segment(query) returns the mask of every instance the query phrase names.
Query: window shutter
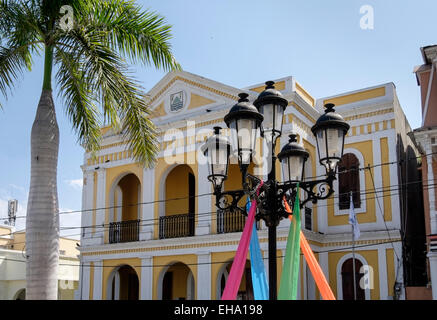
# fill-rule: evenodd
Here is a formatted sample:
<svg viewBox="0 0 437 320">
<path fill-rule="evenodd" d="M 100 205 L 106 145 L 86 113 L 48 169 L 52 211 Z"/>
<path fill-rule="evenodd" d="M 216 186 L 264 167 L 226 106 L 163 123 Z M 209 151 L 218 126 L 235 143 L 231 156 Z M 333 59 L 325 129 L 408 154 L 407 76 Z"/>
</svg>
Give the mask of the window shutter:
<svg viewBox="0 0 437 320">
<path fill-rule="evenodd" d="M 348 153 L 342 156 L 339 166 L 339 206 L 341 210 L 349 209 L 350 205 L 350 192 L 352 191 L 353 195 L 354 207 L 359 208 L 361 204 L 360 201 L 360 192 L 359 169 L 359 162 L 357 158 L 354 154 Z"/>
</svg>

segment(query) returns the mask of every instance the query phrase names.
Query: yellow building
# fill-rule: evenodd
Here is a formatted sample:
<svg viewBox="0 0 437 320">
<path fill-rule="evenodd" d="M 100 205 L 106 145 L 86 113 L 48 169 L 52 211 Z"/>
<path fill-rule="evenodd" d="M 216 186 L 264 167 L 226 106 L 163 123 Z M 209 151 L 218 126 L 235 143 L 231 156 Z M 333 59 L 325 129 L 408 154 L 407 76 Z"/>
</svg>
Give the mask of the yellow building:
<svg viewBox="0 0 437 320">
<path fill-rule="evenodd" d="M 0 226 L 0 300 L 25 300 L 26 276 L 25 239 L 25 231 L 15 231 L 14 226 Z M 74 294 L 79 285 L 79 252 L 77 249 L 78 240 L 61 237 L 59 243 L 59 251 L 58 288 L 58 299 L 63 300 L 71 300 L 75 299 Z"/>
<path fill-rule="evenodd" d="M 240 92 L 248 92 L 250 101 L 254 101 L 265 85 L 259 84 L 242 89 L 232 87 L 183 71 L 168 74 L 146 94 L 152 110 L 153 121 L 159 130 L 160 151 L 154 169 L 143 168 L 135 162 L 118 134 L 108 127 L 102 128 L 105 137 L 96 158 L 86 151 L 82 168 L 84 174 L 82 215 L 80 299 L 220 299 L 241 234 L 245 218 L 228 212 L 217 211 L 211 185 L 207 179 L 208 169 L 200 148 L 215 126 L 226 128 L 223 117 L 236 102 Z M 349 210 L 339 196 L 339 189 L 353 188 L 354 194 L 355 210 L 361 231 L 355 250 L 357 271 L 364 284 L 357 292 L 360 299 L 393 299 L 395 287 L 399 289 L 396 298 L 402 298 L 403 267 L 401 237 L 401 203 L 399 193 L 393 190 L 402 182 L 395 162 L 408 146 L 414 147 L 406 134 L 410 129 L 398 101 L 394 84 L 390 83 L 315 100 L 292 76 L 275 80 L 275 86 L 290 103 L 285 113 L 281 147 L 288 141 L 288 135 L 292 130 L 298 134 L 299 142 L 311 153 L 305 169 L 306 178 L 326 174 L 317 159 L 314 137 L 310 130 L 328 102 L 336 104 L 336 109 L 351 126 L 345 142 L 343 169 L 371 167 L 363 170 L 349 170 L 335 181 L 335 194 L 330 199 L 307 205 L 302 223 L 302 228 L 337 298 L 350 299 L 350 281 L 352 274 L 351 227 L 348 223 Z M 299 299 L 320 299 L 320 295 L 305 262 L 301 261 Z M 278 227 L 278 280 L 280 277 L 290 221 L 284 219 Z M 238 163 L 232 158 L 228 178 L 225 182 L 225 190 L 241 188 Z M 240 288 L 239 299 L 253 299 L 250 275 L 250 257 Z M 261 221 L 258 234 L 267 270 L 267 228 Z M 256 175 L 262 174 L 262 163 L 255 161 L 248 171 Z M 258 153 L 263 147 L 258 143 Z"/>
</svg>

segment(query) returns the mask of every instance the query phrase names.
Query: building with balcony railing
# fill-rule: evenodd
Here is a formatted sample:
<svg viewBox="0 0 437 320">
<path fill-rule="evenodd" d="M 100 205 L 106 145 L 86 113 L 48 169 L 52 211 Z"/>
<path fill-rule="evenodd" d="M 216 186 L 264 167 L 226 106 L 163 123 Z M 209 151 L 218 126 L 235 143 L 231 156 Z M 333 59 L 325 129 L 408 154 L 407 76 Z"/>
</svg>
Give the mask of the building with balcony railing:
<svg viewBox="0 0 437 320">
<path fill-rule="evenodd" d="M 168 74 L 148 92 L 147 97 L 151 110 L 151 117 L 159 132 L 160 150 L 153 168 L 144 168 L 135 161 L 118 133 L 107 127 L 102 127 L 103 139 L 100 150 L 95 158 L 88 152 L 84 154 L 81 253 L 81 282 L 79 290 L 82 299 L 220 299 L 245 222 L 245 216 L 235 212 L 217 210 L 208 175 L 206 160 L 200 152 L 200 147 L 211 133 L 214 126 L 222 126 L 224 134 L 230 134 L 222 118 L 238 100 L 238 92 L 247 92 L 252 102 L 265 87 L 260 84 L 241 89 L 229 86 L 183 71 Z M 408 125 L 396 96 L 395 86 L 390 83 L 316 100 L 291 76 L 276 80 L 276 87 L 290 103 L 285 112 L 283 132 L 278 150 L 287 142 L 287 135 L 293 130 L 298 136 L 299 142 L 311 153 L 305 168 L 305 177 L 312 177 L 325 174 L 318 164 L 314 137 L 310 129 L 328 102 L 336 104 L 336 109 L 351 126 L 345 142 L 345 157 L 339 167 L 341 172 L 334 184 L 335 196 L 314 204 L 308 203 L 302 213 L 302 228 L 338 299 L 351 299 L 352 278 L 351 227 L 348 223 L 349 206 L 338 193 L 354 192 L 354 202 L 361 233 L 355 251 L 358 281 L 364 276 L 369 277 L 369 285 L 359 289 L 359 297 L 366 299 L 389 299 L 402 297 L 403 269 L 401 237 L 401 194 L 390 190 L 403 182 L 396 165 L 379 165 L 397 161 L 400 150 L 412 144 L 406 134 Z M 305 261 L 301 263 L 299 299 L 321 299 Z M 280 277 L 290 221 L 284 219 L 278 227 L 278 274 Z M 231 157 L 228 178 L 223 185 L 225 190 L 241 189 L 241 176 L 236 159 Z M 266 173 L 261 139 L 258 139 L 255 158 L 248 172 L 261 177 Z M 239 290 L 239 299 L 253 299 L 249 259 Z M 258 222 L 257 227 L 263 256 L 267 259 L 267 229 L 263 222 Z M 373 170 L 348 170 L 370 166 Z M 281 170 L 278 162 L 277 174 L 280 181 Z M 401 136 L 404 144 L 398 144 Z M 242 199 L 241 207 L 247 199 Z"/>
</svg>

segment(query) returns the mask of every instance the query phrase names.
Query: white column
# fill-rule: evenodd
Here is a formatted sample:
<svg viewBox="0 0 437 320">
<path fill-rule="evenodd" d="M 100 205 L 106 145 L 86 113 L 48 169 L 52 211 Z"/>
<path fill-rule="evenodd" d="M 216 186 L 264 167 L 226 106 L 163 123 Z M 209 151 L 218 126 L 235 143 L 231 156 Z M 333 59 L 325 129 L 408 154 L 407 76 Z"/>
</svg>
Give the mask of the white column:
<svg viewBox="0 0 437 320">
<path fill-rule="evenodd" d="M 303 286 L 303 295 L 300 300 L 309 300 L 307 299 L 308 295 L 308 285 L 307 278 L 308 280 L 307 269 L 307 265 L 306 260 L 301 258 L 300 261 L 301 259 L 302 269 L 301 267 L 302 276 L 300 272 L 299 275 L 299 280 L 301 289 Z M 302 291 L 300 288 L 298 289 L 301 291 Z"/>
<path fill-rule="evenodd" d="M 96 230 L 93 237 L 99 239 L 98 243 L 103 244 L 104 238 L 104 228 L 102 228 L 105 222 L 105 217 L 106 209 L 104 209 L 106 206 L 106 168 L 101 168 L 97 170 L 97 188 L 96 211 Z"/>
<path fill-rule="evenodd" d="M 311 271 L 308 266 L 307 269 L 307 286 L 308 296 L 308 300 L 316 300 L 316 294 L 315 296 L 316 290 L 316 286 L 315 281 L 312 275 Z"/>
<path fill-rule="evenodd" d="M 94 275 L 93 296 L 93 300 L 102 300 L 102 291 L 103 271 L 103 261 L 99 260 L 101 261 L 94 261 Z"/>
<path fill-rule="evenodd" d="M 211 256 L 210 252 L 199 252 L 197 255 L 198 259 L 197 276 L 197 284 L 196 282 L 197 291 L 196 300 L 211 300 Z"/>
<path fill-rule="evenodd" d="M 437 300 L 437 252 L 429 252 L 427 255 L 430 265 L 431 280 L 432 286 L 432 292 L 433 300 Z"/>
<path fill-rule="evenodd" d="M 154 169 L 144 169 L 143 172 L 142 198 L 143 205 L 141 206 L 142 210 L 141 219 L 142 219 L 141 224 L 140 240 L 149 240 L 153 239 L 153 234 L 154 228 L 152 222 L 159 222 L 154 219 L 154 208 L 155 184 L 155 173 Z"/>
<path fill-rule="evenodd" d="M 142 265 L 141 274 L 140 297 L 141 300 L 152 300 L 153 298 L 153 258 L 152 256 L 148 256 L 141 259 L 141 267 Z"/>
<path fill-rule="evenodd" d="M 81 292 L 80 299 L 83 300 L 89 300 L 90 282 L 90 262 L 86 261 L 83 261 L 82 264 L 83 264 L 82 269 L 82 273 L 80 277 L 81 287 Z"/>
<path fill-rule="evenodd" d="M 401 283 L 401 288 L 402 286 L 401 293 L 399 299 L 400 300 L 405 300 L 405 289 L 404 284 L 405 286 L 403 279 L 404 279 L 403 272 L 402 255 L 402 246 L 400 242 L 397 242 L 393 244 L 393 245 L 395 253 L 394 256 L 395 274 L 398 270 L 397 278 L 396 281 L 400 283 Z M 398 261 L 397 257 L 399 257 L 401 261 Z"/>
<path fill-rule="evenodd" d="M 380 295 L 380 300 L 387 300 L 388 298 L 388 286 L 387 269 L 386 252 L 386 248 L 379 248 L 378 251 L 378 262 L 379 270 L 374 270 L 374 272 L 373 276 L 375 276 L 375 272 L 378 272 L 379 277 Z"/>
<path fill-rule="evenodd" d="M 378 204 L 378 199 L 375 199 L 374 204 L 374 208 L 367 208 L 368 211 L 374 210 L 376 219 L 376 228 L 384 229 L 385 227 L 383 219 L 384 219 L 384 201 L 388 200 L 383 198 L 379 199 L 380 207 Z M 376 164 L 382 163 L 381 156 L 381 151 L 380 138 L 378 135 L 374 135 L 372 143 L 373 153 L 373 163 Z M 383 185 L 382 176 L 382 166 L 377 166 L 369 170 L 373 170 L 372 171 L 376 191 L 381 189 Z M 362 180 L 361 189 L 373 189 L 373 185 L 362 187 L 366 183 Z M 364 163 L 360 166 L 367 166 L 367 163 Z M 366 201 L 366 195 L 364 195 L 364 201 Z M 381 207 L 382 212 L 379 211 Z"/>
<path fill-rule="evenodd" d="M 400 209 L 401 211 L 400 202 L 400 192 L 396 192 L 390 196 L 391 200 L 393 227 L 397 229 L 401 229 L 400 214 Z M 396 145 L 396 134 L 397 133 L 393 132 L 388 135 L 388 143 L 389 157 L 388 162 L 396 161 L 400 161 L 397 156 Z M 389 170 L 390 174 L 390 185 L 397 185 L 401 183 L 400 178 L 398 173 L 399 165 L 388 165 Z"/>
<path fill-rule="evenodd" d="M 319 253 L 318 256 L 319 264 L 323 272 L 328 283 L 329 283 L 329 268 L 328 257 L 328 253 L 326 252 L 321 252 L 323 253 Z"/>
<path fill-rule="evenodd" d="M 199 235 L 205 235 L 211 233 L 211 216 L 210 212 L 212 207 L 212 196 L 202 196 L 197 198 L 198 200 L 198 205 L 196 219 L 196 228 L 195 232 L 196 236 Z M 208 168 L 207 164 L 198 164 L 197 186 L 198 194 L 209 193 L 211 190 L 211 185 L 207 178 L 208 176 Z"/>
<path fill-rule="evenodd" d="M 428 191 L 429 198 L 430 220 L 431 234 L 437 234 L 437 214 L 436 201 L 435 197 L 434 188 L 430 187 L 429 186 Z M 428 181 L 424 183 L 428 185 L 432 185 L 434 182 L 435 177 L 434 176 L 432 165 L 435 160 L 434 159 L 434 155 L 432 156 L 428 156 L 427 158 L 428 176 Z M 431 154 L 432 150 L 431 145 L 427 150 L 427 154 Z"/>
<path fill-rule="evenodd" d="M 94 175 L 92 171 L 84 171 L 84 178 L 85 182 L 82 189 L 82 202 L 81 225 L 82 226 L 81 233 L 81 245 L 84 246 L 86 245 L 86 241 L 83 241 L 87 238 L 90 238 L 92 235 L 92 227 L 88 227 L 92 225 L 92 217 L 93 213 L 91 209 L 93 209 L 93 201 L 94 179 Z"/>
</svg>

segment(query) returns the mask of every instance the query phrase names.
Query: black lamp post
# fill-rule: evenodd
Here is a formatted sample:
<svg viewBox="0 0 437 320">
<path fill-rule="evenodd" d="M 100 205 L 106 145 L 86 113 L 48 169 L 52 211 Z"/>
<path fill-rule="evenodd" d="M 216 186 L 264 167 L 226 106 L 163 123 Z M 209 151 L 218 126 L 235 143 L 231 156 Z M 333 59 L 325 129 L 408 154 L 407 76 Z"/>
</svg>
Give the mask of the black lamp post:
<svg viewBox="0 0 437 320">
<path fill-rule="evenodd" d="M 297 143 L 296 135 L 291 133 L 289 142 L 284 146 L 278 156 L 282 166 L 283 182 L 277 182 L 275 166 L 276 161 L 275 148 L 277 140 L 282 134 L 283 115 L 288 104 L 280 92 L 275 89 L 273 81 L 267 81 L 265 89 L 251 105 L 248 99 L 248 94 L 244 93 L 239 94 L 240 99 L 223 119 L 231 131 L 231 143 L 225 137 L 220 135 L 220 128 L 214 127 L 215 132 L 201 148 L 208 160 L 210 174 L 208 178 L 213 184 L 217 207 L 222 210 L 239 210 L 242 214 L 247 214 L 245 209 L 238 206 L 239 200 L 246 195 L 257 201 L 256 221 L 263 219 L 268 227 L 269 257 L 269 300 L 277 300 L 277 267 L 276 244 L 276 228 L 281 219 L 288 217 L 289 213 L 285 209 L 283 201 L 284 197 L 290 202 L 294 202 L 298 183 L 300 189 L 305 191 L 306 197 L 302 198 L 299 206 L 303 207 L 309 200 L 316 204 L 318 200 L 327 199 L 333 192 L 333 183 L 338 162 L 342 158 L 344 142 L 349 126 L 333 108 L 334 104 L 327 104 L 325 112 L 311 129 L 316 138 L 317 149 L 320 162 L 326 169 L 326 177 L 320 180 L 304 181 L 304 165 L 310 154 Z M 258 129 L 262 130 L 260 135 L 266 140 L 268 148 L 271 153 L 269 174 L 267 179 L 260 188 L 257 196 L 256 191 L 260 185 L 261 179 L 247 173 L 247 169 L 252 159 Z M 242 185 L 243 189 L 223 192 L 222 188 L 223 182 L 227 177 L 231 144 L 237 154 L 240 168 L 242 175 Z"/>
</svg>

